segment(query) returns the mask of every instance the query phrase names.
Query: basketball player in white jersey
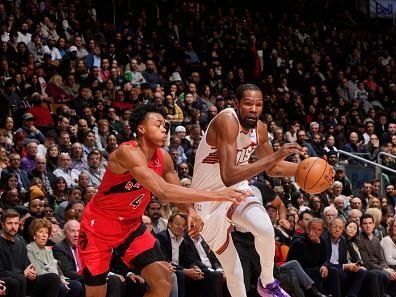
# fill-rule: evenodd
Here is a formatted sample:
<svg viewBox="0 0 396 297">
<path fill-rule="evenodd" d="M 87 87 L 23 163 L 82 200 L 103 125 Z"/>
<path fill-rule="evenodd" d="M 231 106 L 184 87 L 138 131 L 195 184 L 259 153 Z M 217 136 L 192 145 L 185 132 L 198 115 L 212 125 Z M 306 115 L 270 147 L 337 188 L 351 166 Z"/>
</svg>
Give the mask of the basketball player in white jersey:
<svg viewBox="0 0 396 297">
<path fill-rule="evenodd" d="M 216 190 L 223 189 L 230 186 L 247 191 L 251 191 L 247 180 L 252 177 L 264 171 L 271 176 L 295 176 L 297 164 L 284 161 L 285 156 L 302 152 L 301 147 L 296 144 L 284 144 L 281 149 L 274 153 L 268 139 L 267 126 L 258 119 L 263 109 L 263 98 L 261 90 L 257 86 L 250 84 L 243 84 L 236 90 L 237 104 L 237 110 L 229 108 L 222 111 L 211 121 L 198 147 L 196 154 L 192 187 L 197 189 Z M 229 291 L 233 297 L 246 297 L 242 267 L 230 234 L 233 223 L 251 232 L 255 237 L 255 247 L 260 256 L 261 274 L 258 283 L 258 291 L 261 296 L 269 296 L 284 297 L 289 295 L 279 287 L 279 282 L 273 278 L 274 253 L 275 248 L 273 227 L 264 207 L 255 197 L 251 196 L 238 205 L 230 203 L 205 202 L 194 204 L 204 223 L 201 234 L 205 240 L 216 254 L 224 270 Z M 249 164 L 250 155 L 255 151 L 258 159 L 256 162 Z"/>
</svg>

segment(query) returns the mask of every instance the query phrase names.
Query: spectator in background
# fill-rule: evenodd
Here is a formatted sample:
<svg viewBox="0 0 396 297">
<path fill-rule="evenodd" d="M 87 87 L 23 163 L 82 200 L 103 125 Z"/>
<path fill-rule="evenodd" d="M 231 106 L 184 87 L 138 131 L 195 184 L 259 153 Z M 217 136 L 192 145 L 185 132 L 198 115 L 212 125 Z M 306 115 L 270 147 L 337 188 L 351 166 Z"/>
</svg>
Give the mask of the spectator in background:
<svg viewBox="0 0 396 297">
<path fill-rule="evenodd" d="M 61 75 L 57 74 L 54 74 L 50 79 L 46 88 L 47 93 L 53 103 L 67 103 L 71 101 L 74 99 L 72 96 L 65 92 L 64 87 L 63 79 Z"/>
<path fill-rule="evenodd" d="M 93 51 L 87 55 L 85 56 L 84 60 L 86 65 L 88 69 L 92 69 L 93 67 L 100 68 L 101 66 L 101 50 L 99 46 L 97 45 L 95 45 Z"/>
<path fill-rule="evenodd" d="M 21 169 L 24 170 L 29 173 L 31 171 L 35 168 L 36 164 L 36 158 L 38 151 L 38 146 L 39 142 L 37 140 L 31 139 L 27 139 L 25 146 L 26 150 L 26 156 L 21 159 Z"/>
<path fill-rule="evenodd" d="M 36 139 L 40 143 L 44 143 L 45 137 L 43 133 L 34 126 L 34 116 L 30 113 L 25 113 L 22 117 L 23 120 L 22 127 L 17 130 L 16 133 L 20 131 L 25 133 L 27 139 Z"/>
<path fill-rule="evenodd" d="M 338 216 L 338 212 L 337 210 L 334 206 L 330 205 L 330 206 L 325 207 L 323 211 L 323 219 L 325 224 L 325 228 L 328 230 L 329 227 L 332 220 L 333 220 Z"/>
<path fill-rule="evenodd" d="M 392 219 L 391 219 L 389 223 L 389 235 L 385 237 L 381 240 L 381 245 L 384 255 L 385 260 L 387 264 L 390 268 L 395 269 L 396 267 L 396 243 L 395 245 L 396 239 L 396 220 Z"/>
<path fill-rule="evenodd" d="M 178 173 L 180 179 L 187 178 L 192 179 L 192 175 L 191 177 L 190 172 L 189 164 L 185 162 L 181 162 L 183 163 L 180 163 L 177 169 L 177 173 Z"/>
<path fill-rule="evenodd" d="M 225 284 L 225 280 L 222 268 L 213 251 L 211 251 L 209 247 L 202 237 L 198 233 L 196 235 L 190 238 L 190 236 L 185 236 L 183 242 L 184 242 L 179 251 L 180 265 L 184 267 L 190 267 L 194 265 L 203 271 L 203 288 L 199 290 L 202 291 L 202 296 L 222 297 Z"/>
<path fill-rule="evenodd" d="M 350 132 L 349 137 L 349 139 L 348 143 L 344 145 L 343 150 L 344 150 L 350 153 L 361 153 L 362 151 L 362 144 L 359 140 L 359 136 L 358 133 L 354 132 Z M 352 158 L 348 158 L 347 161 L 351 164 L 359 164 L 359 162 Z"/>
<path fill-rule="evenodd" d="M 331 291 L 334 296 L 342 297 L 340 296 L 359 296 L 363 282 L 366 277 L 365 270 L 361 268 L 359 264 L 355 263 L 350 263 L 347 258 L 348 248 L 346 239 L 342 235 L 344 231 L 344 226 L 345 224 L 343 220 L 339 218 L 334 218 L 329 225 L 329 233 L 326 234 L 325 239 L 328 253 L 327 254 L 327 266 L 334 271 L 333 280 L 329 280 L 333 289 Z"/>
<path fill-rule="evenodd" d="M 172 136 L 171 138 L 169 147 L 166 149 L 170 152 L 174 150 L 178 153 L 178 154 L 175 166 L 176 165 L 177 166 L 187 161 L 187 158 L 182 145 L 181 139 L 177 136 Z"/>
<path fill-rule="evenodd" d="M 14 153 L 9 155 L 9 166 L 2 170 L 1 175 L 1 181 L 2 185 L 4 185 L 8 175 L 12 173 L 16 174 L 18 178 L 18 185 L 20 188 L 21 192 L 26 192 L 29 187 L 30 182 L 27 174 L 25 170 L 20 169 L 21 161 L 21 157 L 18 153 Z"/>
<path fill-rule="evenodd" d="M 395 283 L 394 282 L 396 278 L 396 272 L 387 265 L 384 258 L 381 246 L 380 241 L 374 234 L 374 230 L 375 224 L 373 216 L 368 214 L 364 214 L 361 218 L 361 228 L 362 230 L 361 235 L 358 241 L 358 245 L 361 255 L 363 261 L 367 268 L 367 269 L 376 271 L 380 276 L 380 280 L 384 285 L 385 291 L 390 293 L 394 292 Z"/>
<path fill-rule="evenodd" d="M 368 154 L 367 158 L 371 161 L 377 161 L 379 152 L 381 151 L 380 148 L 380 144 L 378 136 L 375 134 L 371 134 L 369 137 L 369 141 L 365 144 L 363 145 L 362 152 Z"/>
<path fill-rule="evenodd" d="M 28 30 L 29 30 L 28 24 L 26 23 L 22 23 L 21 26 L 20 31 L 18 31 L 18 36 L 17 41 L 18 43 L 21 42 L 25 43 L 26 45 L 31 41 L 32 35 Z"/>
<path fill-rule="evenodd" d="M 194 263 L 187 263 L 190 265 L 186 267 L 182 267 L 182 250 L 186 244 L 184 241 L 184 234 L 187 224 L 187 216 L 180 213 L 174 213 L 169 219 L 167 229 L 157 234 L 156 236 L 159 241 L 161 248 L 167 262 L 169 262 L 176 274 L 178 282 L 178 288 L 179 296 L 195 296 L 200 290 L 203 287 L 205 276 L 204 272 Z"/>
<path fill-rule="evenodd" d="M 368 270 L 362 260 L 360 251 L 357 242 L 359 234 L 359 225 L 361 224 L 350 220 L 345 226 L 344 236 L 347 242 L 347 255 L 348 263 L 352 263 L 358 265 L 361 269 L 365 269 L 366 275 L 361 292 L 367 292 L 366 294 L 369 296 L 384 296 L 384 290 L 385 290 L 382 279 L 381 274 L 380 274 L 373 270 Z"/>
<path fill-rule="evenodd" d="M 153 231 L 156 235 L 162 231 L 166 230 L 167 228 L 168 221 L 162 217 L 161 210 L 161 203 L 157 200 L 153 200 L 147 205 L 146 212 L 147 216 L 151 219 L 153 226 Z"/>
<path fill-rule="evenodd" d="M 355 197 L 357 196 L 353 197 L 352 198 L 350 203 L 351 205 L 351 209 L 356 209 L 361 211 L 364 210 L 362 201 L 360 197 Z"/>
<path fill-rule="evenodd" d="M 79 235 L 80 223 L 74 220 L 71 220 L 66 223 L 64 227 L 65 239 L 60 242 L 53 247 L 53 251 L 54 257 L 58 260 L 60 264 L 60 268 L 63 274 L 67 277 L 72 280 L 76 280 L 81 282 L 83 280 L 82 276 L 77 273 L 81 268 L 79 265 L 78 253 L 76 252 L 78 236 Z"/>
<path fill-rule="evenodd" d="M 35 269 L 37 276 L 45 276 L 48 274 L 53 274 L 57 275 L 60 281 L 58 281 L 59 285 L 59 290 L 58 297 L 65 297 L 66 295 L 72 297 L 79 297 L 83 296 L 83 288 L 81 283 L 77 281 L 65 279 L 64 275 L 59 273 L 58 261 L 56 261 L 53 255 L 52 249 L 46 246 L 50 233 L 51 235 L 52 225 L 47 219 L 35 219 L 30 226 L 30 232 L 31 236 L 34 240 L 27 245 L 27 251 L 28 257 Z"/>
<path fill-rule="evenodd" d="M 71 148 L 72 168 L 80 172 L 86 171 L 88 169 L 88 165 L 85 159 L 84 160 L 84 155 L 83 148 L 82 144 L 78 142 L 74 142 L 71 147 Z"/>
<path fill-rule="evenodd" d="M 325 243 L 321 237 L 323 232 L 323 220 L 315 218 L 308 222 L 306 231 L 307 232 L 297 237 L 293 240 L 288 253 L 287 261 L 296 260 L 300 263 L 305 272 L 313 279 L 318 288 L 322 288 L 324 280 L 328 277 L 329 270 L 325 265 L 327 256 L 326 253 L 326 247 Z"/>
<path fill-rule="evenodd" d="M 299 122 L 300 121 L 292 121 L 290 125 L 290 128 L 287 132 L 286 130 L 285 136 L 286 142 L 292 143 L 293 142 L 297 142 L 297 132 L 300 130 L 301 126 Z"/>
<path fill-rule="evenodd" d="M 14 209 L 4 210 L 1 218 L 2 226 L 2 230 L 0 238 L 0 252 L 1 250 L 0 265 L 1 269 L 0 274 L 7 287 L 9 292 L 15 292 L 15 296 L 24 296 L 27 294 L 36 294 L 40 296 L 51 297 L 58 296 L 60 284 L 60 279 L 58 275 L 53 273 L 38 275 L 36 269 L 29 261 L 25 241 L 18 233 L 20 224 L 20 215 Z"/>
<path fill-rule="evenodd" d="M 142 74 L 142 72 L 137 69 L 138 63 L 136 58 L 131 58 L 133 59 L 130 59 L 129 67 L 130 69 L 126 71 L 125 72 L 125 80 L 131 82 L 133 87 L 138 88 L 143 84 L 146 83 L 146 80 Z"/>
<path fill-rule="evenodd" d="M 157 72 L 156 70 L 155 63 L 154 61 L 149 59 L 149 60 L 146 61 L 146 70 L 142 72 L 142 75 L 147 83 L 148 83 L 149 87 L 153 90 L 158 86 L 161 86 L 162 84 L 160 77 Z"/>
<path fill-rule="evenodd" d="M 370 195 L 372 195 L 372 188 L 373 190 L 372 182 L 370 181 L 364 181 L 362 187 L 356 195 L 356 196 L 360 198 L 362 203 L 363 208 L 367 208 L 369 199 L 370 199 Z"/>
<path fill-rule="evenodd" d="M 91 184 L 96 188 L 98 188 L 103 178 L 105 172 L 105 168 L 103 166 L 103 158 L 102 153 L 98 150 L 95 149 L 88 154 L 88 167 L 89 165 L 88 171 L 90 183 Z"/>
<path fill-rule="evenodd" d="M 298 220 L 297 224 L 295 228 L 295 235 L 301 235 L 306 232 L 308 222 L 314 218 L 313 214 L 312 214 L 311 210 L 305 210 L 301 212 L 300 212 L 298 216 Z"/>
<path fill-rule="evenodd" d="M 58 168 L 52 172 L 57 177 L 63 177 L 66 182 L 68 188 L 71 188 L 77 185 L 78 179 L 80 172 L 75 169 L 72 168 L 72 163 L 70 155 L 67 153 L 61 153 L 58 158 Z"/>
<path fill-rule="evenodd" d="M 66 201 L 69 196 L 69 190 L 68 190 L 66 181 L 64 177 L 60 176 L 55 178 L 54 186 L 52 195 L 48 199 L 51 205 L 53 205 L 53 206 L 55 210 L 62 201 Z"/>
<path fill-rule="evenodd" d="M 29 108 L 28 112 L 32 114 L 34 118 L 34 124 L 38 129 L 43 131 L 45 132 L 50 128 L 54 126 L 53 118 L 52 117 L 49 108 L 48 110 L 48 106 L 43 104 L 43 99 L 42 95 L 36 92 L 32 94 L 30 98 L 30 102 L 32 103 L 32 107 Z"/>
<path fill-rule="evenodd" d="M 350 222 L 354 222 L 359 226 L 360 226 L 360 222 L 362 214 L 362 212 L 358 209 L 350 209 L 348 213 L 348 217 L 347 221 Z"/>
<path fill-rule="evenodd" d="M 306 142 L 307 138 L 306 133 L 304 130 L 299 130 L 297 133 L 297 143 L 301 146 L 306 146 L 308 149 L 308 153 L 310 157 L 317 157 L 317 155 L 315 151 L 310 143 Z"/>
<path fill-rule="evenodd" d="M 394 135 L 396 135 L 396 122 L 392 122 L 394 121 L 390 122 L 389 122 L 387 127 L 387 131 L 381 134 L 378 134 L 380 138 L 380 144 L 383 145 L 389 142 L 391 142 L 393 134 Z"/>
<path fill-rule="evenodd" d="M 385 186 L 385 192 L 386 198 L 388 202 L 388 204 L 390 204 L 394 207 L 396 204 L 395 186 L 393 184 L 389 184 Z"/>
<path fill-rule="evenodd" d="M 77 35 L 74 38 L 74 40 L 73 44 L 69 49 L 70 53 L 71 52 L 75 50 L 77 52 L 76 57 L 79 59 L 83 59 L 89 54 L 88 52 L 83 45 L 82 38 L 82 37 Z"/>
<path fill-rule="evenodd" d="M 367 144 L 369 142 L 370 138 L 371 135 L 375 134 L 375 124 L 373 120 L 374 119 L 370 119 L 366 121 L 365 122 L 365 131 L 363 135 L 362 135 L 364 140 L 364 144 Z M 378 136 L 377 137 L 378 139 Z"/>
</svg>

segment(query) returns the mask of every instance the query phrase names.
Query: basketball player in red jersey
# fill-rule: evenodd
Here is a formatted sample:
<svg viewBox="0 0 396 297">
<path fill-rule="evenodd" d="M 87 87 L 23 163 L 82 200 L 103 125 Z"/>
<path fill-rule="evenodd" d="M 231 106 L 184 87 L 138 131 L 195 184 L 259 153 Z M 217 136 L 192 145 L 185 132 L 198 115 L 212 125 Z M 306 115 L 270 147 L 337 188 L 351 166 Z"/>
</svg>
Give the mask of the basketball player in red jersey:
<svg viewBox="0 0 396 297">
<path fill-rule="evenodd" d="M 200 201 L 229 201 L 233 202 L 242 200 L 247 196 L 240 191 L 229 189 L 218 191 L 198 191 L 178 186 L 179 180 L 175 173 L 172 160 L 168 153 L 161 149 L 166 139 L 165 121 L 159 109 L 152 105 L 144 105 L 137 108 L 132 114 L 130 123 L 132 132 L 136 132 L 137 140 L 128 141 L 122 144 L 114 151 L 110 155 L 107 169 L 97 193 L 88 204 L 83 214 L 78 245 L 81 262 L 81 271 L 85 278 L 86 292 L 86 297 L 106 297 L 106 280 L 113 249 L 117 249 L 123 260 L 126 264 L 139 270 L 148 284 L 149 288 L 145 296 L 168 297 L 172 286 L 169 266 L 163 259 L 161 252 L 155 244 L 155 239 L 142 223 L 141 218 L 147 205 L 151 198 L 151 192 L 162 200 L 189 203 Z"/>
</svg>

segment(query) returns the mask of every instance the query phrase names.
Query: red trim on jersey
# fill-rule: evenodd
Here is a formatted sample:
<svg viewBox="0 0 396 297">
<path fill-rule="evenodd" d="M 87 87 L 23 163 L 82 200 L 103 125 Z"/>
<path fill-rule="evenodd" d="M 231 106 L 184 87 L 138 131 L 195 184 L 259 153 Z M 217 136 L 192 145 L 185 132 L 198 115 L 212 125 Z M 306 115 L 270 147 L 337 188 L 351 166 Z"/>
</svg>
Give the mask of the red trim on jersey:
<svg viewBox="0 0 396 297">
<path fill-rule="evenodd" d="M 204 159 L 203 159 L 202 163 L 211 164 L 215 164 L 219 162 L 219 155 L 218 151 L 216 151 L 211 153 Z"/>
<path fill-rule="evenodd" d="M 233 228 L 233 225 L 230 225 L 227 230 L 227 235 L 226 240 L 220 248 L 215 251 L 216 254 L 220 255 L 225 251 L 229 244 L 230 240 L 230 236 L 231 236 L 230 234 Z"/>
</svg>

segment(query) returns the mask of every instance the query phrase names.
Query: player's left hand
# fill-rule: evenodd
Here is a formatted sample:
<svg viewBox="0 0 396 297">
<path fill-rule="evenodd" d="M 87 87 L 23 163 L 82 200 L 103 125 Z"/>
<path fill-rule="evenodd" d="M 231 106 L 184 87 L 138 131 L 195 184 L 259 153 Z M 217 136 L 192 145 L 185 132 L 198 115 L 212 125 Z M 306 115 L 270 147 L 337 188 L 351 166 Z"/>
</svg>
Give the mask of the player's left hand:
<svg viewBox="0 0 396 297">
<path fill-rule="evenodd" d="M 192 207 L 189 211 L 188 222 L 188 234 L 191 238 L 195 238 L 199 235 L 203 228 L 204 224 L 201 218 L 193 208 Z"/>
<path fill-rule="evenodd" d="M 240 203 L 248 197 L 252 196 L 252 192 L 250 191 L 243 190 L 231 188 L 226 188 L 226 189 L 219 191 L 212 192 L 215 196 L 214 200 L 217 201 L 222 201 L 231 202 L 239 205 Z"/>
</svg>

